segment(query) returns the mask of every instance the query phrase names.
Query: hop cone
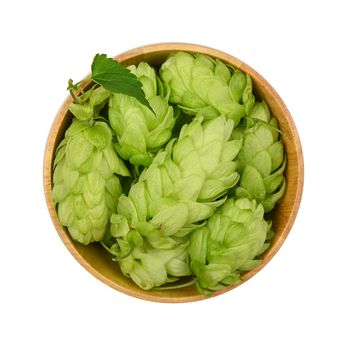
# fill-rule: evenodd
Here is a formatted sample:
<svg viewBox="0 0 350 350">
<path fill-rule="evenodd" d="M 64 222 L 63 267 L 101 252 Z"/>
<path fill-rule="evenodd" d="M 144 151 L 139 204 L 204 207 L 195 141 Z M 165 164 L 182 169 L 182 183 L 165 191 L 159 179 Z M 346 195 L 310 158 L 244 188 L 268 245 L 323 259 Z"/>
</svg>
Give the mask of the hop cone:
<svg viewBox="0 0 350 350">
<path fill-rule="evenodd" d="M 170 138 L 175 121 L 173 109 L 168 103 L 169 94 L 166 84 L 162 84 L 156 74 L 154 69 L 144 62 L 141 62 L 137 67 L 133 66 L 129 67 L 132 73 L 136 75 L 143 86 L 144 93 L 150 104 L 154 112 L 139 102 L 135 98 L 121 94 L 113 94 L 109 101 L 109 118 L 111 126 L 117 135 L 118 139 L 118 143 L 116 146 L 117 151 L 122 158 L 128 160 L 135 165 L 141 165 L 148 166 L 152 160 L 152 154 L 160 149 Z"/>
<path fill-rule="evenodd" d="M 239 184 L 235 189 L 235 195 L 238 197 L 245 197 L 256 200 L 264 205 L 265 212 L 271 211 L 284 193 L 286 184 L 283 174 L 286 162 L 283 148 L 283 144 L 279 137 L 277 120 L 271 116 L 270 110 L 265 102 L 257 102 L 248 118 L 253 125 L 251 126 L 247 125 L 236 128 L 233 132 L 232 139 L 243 140 L 243 146 L 237 158 L 239 166 L 239 172 L 241 176 Z"/>
<path fill-rule="evenodd" d="M 118 239 L 119 244 L 115 244 L 116 247 L 112 246 L 111 252 L 114 253 L 112 249 L 120 249 L 124 252 L 129 252 L 125 256 L 118 259 L 122 272 L 133 280 L 140 287 L 147 290 L 163 284 L 176 281 L 179 277 L 193 275 L 189 265 L 189 257 L 187 251 L 187 247 L 188 243 L 182 243 L 170 249 L 156 249 L 149 245 L 147 241 L 136 231 L 131 231 L 128 235 L 127 239 Z M 121 217 L 113 216 L 112 222 Z M 134 245 L 132 251 L 129 251 L 130 245 Z"/>
<path fill-rule="evenodd" d="M 83 244 L 87 244 L 91 242 L 101 240 L 109 224 L 110 213 L 116 210 L 117 200 L 122 191 L 117 174 L 128 176 L 129 172 L 123 163 L 115 153 L 112 143 L 112 132 L 110 128 L 105 122 L 99 121 L 92 125 L 88 122 L 75 119 L 66 132 L 65 137 L 58 147 L 54 163 L 53 188 L 53 199 L 57 206 L 58 214 L 61 224 L 67 227 L 72 238 Z"/>
<path fill-rule="evenodd" d="M 132 186 L 127 197 L 122 194 L 118 203 L 118 215 L 112 217 L 111 233 L 117 240 L 116 250 L 121 249 L 118 254 L 121 270 L 133 279 L 131 261 L 130 254 L 136 245 L 143 249 L 144 254 L 155 249 L 170 251 L 183 244 L 188 240 L 188 234 L 200 225 L 199 222 L 208 218 L 225 199 L 220 198 L 233 186 L 237 183 L 239 176 L 236 170 L 236 164 L 233 160 L 241 148 L 241 141 L 237 140 L 229 141 L 233 125 L 232 121 L 219 117 L 203 124 L 198 118 L 182 128 L 178 140 L 169 142 L 164 151 L 160 151 L 154 159 L 150 167 L 143 171 L 137 183 Z M 153 287 L 168 282 L 163 278 L 160 284 L 160 279 L 154 280 Z M 187 275 L 189 270 L 183 265 L 182 275 Z M 144 288 L 145 283 L 134 280 L 140 287 Z M 129 255 L 127 260 L 120 258 Z"/>
<path fill-rule="evenodd" d="M 241 271 L 247 271 L 257 266 L 261 261 L 255 258 L 260 254 L 268 247 L 268 243 L 264 241 L 271 236 L 270 226 L 272 225 L 264 220 L 264 210 L 261 204 L 257 204 L 255 200 L 250 200 L 246 198 L 236 199 L 228 199 L 223 206 L 208 220 L 205 226 L 194 231 L 191 236 L 189 249 L 188 249 L 191 261 L 190 266 L 196 276 L 196 287 L 201 293 L 206 293 L 224 288 L 234 283 L 240 282 L 240 275 Z"/>
<path fill-rule="evenodd" d="M 170 97 L 170 101 L 179 105 L 180 108 L 189 115 L 200 115 L 207 119 L 211 119 L 221 115 L 233 120 L 235 126 L 238 125 L 241 118 L 250 112 L 254 104 L 255 99 L 252 93 L 252 82 L 250 76 L 237 70 L 232 71 L 221 61 L 202 54 L 193 54 L 182 52 L 176 52 L 169 57 L 163 64 L 160 69 L 161 78 L 169 85 L 171 92 Z"/>
</svg>

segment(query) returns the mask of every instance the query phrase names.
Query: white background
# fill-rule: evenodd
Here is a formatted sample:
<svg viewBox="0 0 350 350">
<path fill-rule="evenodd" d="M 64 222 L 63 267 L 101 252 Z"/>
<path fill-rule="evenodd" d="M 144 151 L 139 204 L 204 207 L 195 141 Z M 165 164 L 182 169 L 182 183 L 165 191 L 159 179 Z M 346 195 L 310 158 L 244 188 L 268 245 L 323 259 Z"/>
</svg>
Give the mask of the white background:
<svg viewBox="0 0 350 350">
<path fill-rule="evenodd" d="M 180 349 L 214 349 L 218 348 L 247 349 L 349 349 L 350 298 L 349 277 L 349 163 L 349 87 L 350 69 L 349 40 L 350 24 L 346 1 L 141 1 L 20 1 L 1 1 L 0 10 L 0 99 L 1 103 L 0 146 L 0 227 L 1 233 L 0 266 L 0 349 Z M 61 242 L 50 220 L 44 199 L 42 181 L 42 161 L 47 134 L 58 108 L 66 96 L 67 78 L 78 80 L 87 75 L 94 53 L 105 53 L 111 56 L 141 45 L 168 41 L 184 41 L 211 46 L 240 58 L 261 73 L 278 92 L 287 105 L 299 130 L 305 156 L 305 189 L 298 217 L 286 242 L 270 263 L 254 278 L 233 291 L 209 300 L 187 304 L 159 304 L 135 299 L 113 290 L 94 278 L 77 263 Z"/>
</svg>

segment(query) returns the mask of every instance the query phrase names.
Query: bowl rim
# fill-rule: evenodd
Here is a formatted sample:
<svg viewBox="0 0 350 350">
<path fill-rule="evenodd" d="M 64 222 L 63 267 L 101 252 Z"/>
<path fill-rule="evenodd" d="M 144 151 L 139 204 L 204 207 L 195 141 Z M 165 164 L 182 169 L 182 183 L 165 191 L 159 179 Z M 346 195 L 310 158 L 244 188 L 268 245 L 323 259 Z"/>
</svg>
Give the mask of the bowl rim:
<svg viewBox="0 0 350 350">
<path fill-rule="evenodd" d="M 297 182 L 295 194 L 295 199 L 292 205 L 287 223 L 284 226 L 284 230 L 265 256 L 263 262 L 256 268 L 244 274 L 243 281 L 239 285 L 244 283 L 265 267 L 280 248 L 286 239 L 295 221 L 301 202 L 304 184 L 304 162 L 302 148 L 298 132 L 294 121 L 284 102 L 269 82 L 256 71 L 244 62 L 233 56 L 217 49 L 202 45 L 182 42 L 164 42 L 140 46 L 114 56 L 116 60 L 125 63 L 137 56 L 145 57 L 155 53 L 163 55 L 175 51 L 183 51 L 204 54 L 220 59 L 249 74 L 267 89 L 269 94 L 282 110 L 291 131 L 292 139 L 296 149 L 298 166 L 296 170 Z M 50 216 L 56 230 L 65 246 L 77 261 L 90 273 L 99 280 L 112 288 L 130 296 L 149 301 L 170 303 L 191 302 L 211 298 L 227 292 L 237 287 L 231 286 L 211 294 L 210 296 L 199 294 L 188 296 L 166 297 L 150 294 L 143 290 L 137 291 L 129 289 L 112 281 L 97 270 L 90 264 L 84 258 L 78 251 L 59 222 L 54 204 L 52 198 L 52 166 L 54 157 L 55 143 L 55 136 L 58 128 L 64 120 L 67 112 L 68 106 L 72 101 L 71 97 L 67 96 L 58 111 L 53 121 L 48 135 L 44 153 L 43 172 L 43 183 L 46 202 Z"/>
</svg>

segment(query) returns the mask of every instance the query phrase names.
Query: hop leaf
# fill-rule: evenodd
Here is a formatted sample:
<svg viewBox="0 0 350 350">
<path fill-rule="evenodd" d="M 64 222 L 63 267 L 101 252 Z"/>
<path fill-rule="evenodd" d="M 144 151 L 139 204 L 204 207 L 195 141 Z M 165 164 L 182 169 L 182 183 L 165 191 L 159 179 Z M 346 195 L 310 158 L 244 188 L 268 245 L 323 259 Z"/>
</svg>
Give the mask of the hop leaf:
<svg viewBox="0 0 350 350">
<path fill-rule="evenodd" d="M 129 71 L 129 70 L 112 58 L 107 58 L 106 54 L 96 54 L 92 63 L 91 68 L 92 75 L 91 79 L 105 88 L 105 89 L 115 93 L 120 93 L 134 97 L 142 104 L 152 110 L 150 105 L 143 92 L 141 83 L 137 80 L 136 76 Z"/>
</svg>

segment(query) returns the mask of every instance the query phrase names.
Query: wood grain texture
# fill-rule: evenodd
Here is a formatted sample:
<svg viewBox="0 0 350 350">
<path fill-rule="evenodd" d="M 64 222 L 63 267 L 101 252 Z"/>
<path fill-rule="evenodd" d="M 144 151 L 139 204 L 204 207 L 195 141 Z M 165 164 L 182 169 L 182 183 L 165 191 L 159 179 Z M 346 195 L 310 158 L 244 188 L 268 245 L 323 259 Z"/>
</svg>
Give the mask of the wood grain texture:
<svg viewBox="0 0 350 350">
<path fill-rule="evenodd" d="M 283 140 L 287 157 L 287 163 L 285 174 L 287 184 L 284 196 L 272 213 L 273 227 L 276 233 L 270 248 L 263 256 L 263 262 L 256 268 L 243 275 L 243 283 L 251 278 L 266 265 L 277 252 L 287 237 L 295 220 L 299 207 L 303 190 L 304 172 L 302 149 L 297 130 L 293 120 L 287 108 L 277 93 L 265 79 L 245 63 L 234 57 L 223 52 L 208 47 L 184 43 L 160 43 L 137 48 L 116 56 L 115 59 L 125 65 L 136 64 L 141 61 L 146 61 L 158 68 L 172 51 L 186 51 L 205 54 L 221 60 L 247 73 L 252 77 L 255 95 L 260 99 L 265 99 L 284 133 Z M 71 97 L 67 97 L 59 110 L 49 133 L 45 150 L 43 174 L 45 195 L 49 212 L 56 230 L 66 247 L 82 266 L 102 282 L 119 291 L 141 299 L 159 302 L 190 302 L 205 299 L 209 297 L 200 294 L 192 287 L 174 290 L 162 291 L 146 291 L 141 289 L 121 273 L 117 264 L 112 261 L 111 257 L 98 243 L 85 246 L 73 241 L 67 231 L 60 225 L 52 198 L 52 166 L 57 145 L 64 136 L 65 131 L 69 125 L 72 117 L 68 111 L 68 106 L 72 101 Z M 217 296 L 236 287 L 233 286 L 214 293 L 210 297 Z"/>
</svg>

